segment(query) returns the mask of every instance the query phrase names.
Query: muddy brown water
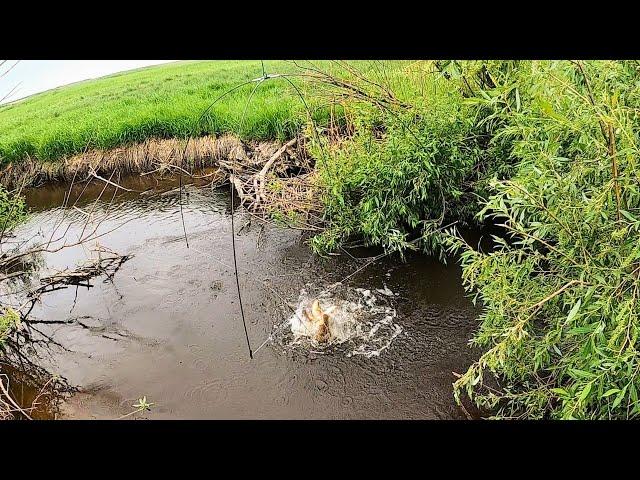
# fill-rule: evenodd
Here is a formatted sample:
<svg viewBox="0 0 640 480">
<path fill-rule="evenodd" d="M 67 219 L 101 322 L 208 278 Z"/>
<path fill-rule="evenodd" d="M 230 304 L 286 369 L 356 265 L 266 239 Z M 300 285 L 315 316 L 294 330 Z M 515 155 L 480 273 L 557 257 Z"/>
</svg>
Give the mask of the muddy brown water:
<svg viewBox="0 0 640 480">
<path fill-rule="evenodd" d="M 57 224 L 67 239 L 77 238 L 90 211 L 95 218 L 109 211 L 100 231 L 116 229 L 98 240 L 101 245 L 119 253 L 132 255 L 110 282 L 95 278 L 92 288 L 69 288 L 47 294 L 30 315 L 37 321 L 66 323 L 37 323 L 39 330 L 52 338 L 33 347 L 33 362 L 76 388 L 56 411 L 41 409 L 39 418 L 116 418 L 136 410 L 131 406 L 143 395 L 154 404 L 149 411 L 128 417 L 157 419 L 174 418 L 203 419 L 465 419 L 468 414 L 455 404 L 452 394 L 453 371 L 462 373 L 479 354 L 467 344 L 477 325 L 477 311 L 463 291 L 457 264 L 445 266 L 432 258 L 413 254 L 405 263 L 394 257 L 385 257 L 350 277 L 343 288 L 389 289 L 396 294 L 393 300 L 402 332 L 379 357 L 347 356 L 339 352 L 288 351 L 269 341 L 251 360 L 248 355 L 235 285 L 231 244 L 230 199 L 228 191 L 206 187 L 206 178 L 185 186 L 182 209 L 190 248 L 185 245 L 176 178 L 163 179 L 133 176 L 118 181 L 133 192 L 106 190 L 98 201 L 105 184 L 75 185 L 69 200 L 79 209 L 61 209 L 69 185 L 63 183 L 35 188 L 26 193 L 32 215 L 3 245 L 25 239 L 43 241 Z M 358 248 L 324 260 L 312 254 L 301 231 L 261 224 L 242 212 L 236 216 L 238 268 L 249 337 L 255 350 L 291 312 L 287 302 L 294 306 L 304 285 L 318 288 L 345 279 L 378 252 Z M 38 262 L 41 272 L 70 268 L 87 259 L 92 244 L 43 255 Z M 20 385 L 20 376 L 5 366 L 15 398 L 27 406 L 37 393 Z M 478 415 L 468 404 L 467 411 Z"/>
</svg>

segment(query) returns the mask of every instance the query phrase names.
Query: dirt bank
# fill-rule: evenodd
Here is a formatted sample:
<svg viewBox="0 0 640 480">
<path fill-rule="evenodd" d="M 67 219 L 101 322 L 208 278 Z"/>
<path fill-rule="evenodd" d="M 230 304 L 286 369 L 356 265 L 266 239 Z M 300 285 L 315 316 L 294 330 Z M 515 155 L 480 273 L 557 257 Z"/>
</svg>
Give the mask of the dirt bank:
<svg viewBox="0 0 640 480">
<path fill-rule="evenodd" d="M 250 168 L 264 163 L 282 146 L 277 142 L 244 142 L 231 135 L 224 135 L 219 137 L 207 136 L 188 139 L 164 139 L 152 138 L 140 143 L 107 150 L 93 149 L 52 162 L 29 158 L 21 162 L 9 164 L 0 170 L 0 183 L 8 188 L 27 187 L 49 182 L 71 180 L 74 176 L 80 179 L 94 172 L 101 175 L 109 175 L 115 171 L 122 174 L 160 172 L 179 168 L 189 172 L 206 167 L 232 165 L 237 169 Z M 298 155 L 303 155 L 303 144 Z"/>
</svg>

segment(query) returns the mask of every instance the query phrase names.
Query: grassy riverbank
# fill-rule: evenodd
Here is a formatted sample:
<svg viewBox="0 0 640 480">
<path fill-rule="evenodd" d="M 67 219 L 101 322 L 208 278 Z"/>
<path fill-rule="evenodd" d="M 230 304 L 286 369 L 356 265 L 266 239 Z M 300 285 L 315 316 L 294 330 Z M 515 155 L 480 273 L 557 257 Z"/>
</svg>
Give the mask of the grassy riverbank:
<svg viewBox="0 0 640 480">
<path fill-rule="evenodd" d="M 55 161 L 65 156 L 81 152 L 88 148 L 106 149 L 144 140 L 151 137 L 163 138 L 197 136 L 208 134 L 233 133 L 245 139 L 286 139 L 299 131 L 307 120 L 307 113 L 295 89 L 284 79 L 273 79 L 262 83 L 251 97 L 256 82 L 250 83 L 230 93 L 213 106 L 199 123 L 198 118 L 216 98 L 243 83 L 262 76 L 262 65 L 260 61 L 195 61 L 179 62 L 136 70 L 78 83 L 38 94 L 18 102 L 0 107 L 0 163 L 16 162 L 29 157 L 38 160 Z M 264 61 L 267 74 L 291 73 L 296 69 L 292 63 L 281 61 Z M 312 101 L 309 105 L 318 120 L 327 114 L 315 109 Z M 291 81 L 297 84 L 302 83 L 294 76 Z"/>
</svg>

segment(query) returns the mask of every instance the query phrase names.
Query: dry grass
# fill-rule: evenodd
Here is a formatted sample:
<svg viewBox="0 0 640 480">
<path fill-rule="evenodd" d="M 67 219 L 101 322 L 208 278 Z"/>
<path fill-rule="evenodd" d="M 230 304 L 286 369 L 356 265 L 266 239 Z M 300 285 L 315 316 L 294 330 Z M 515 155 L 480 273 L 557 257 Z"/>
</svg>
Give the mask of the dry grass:
<svg viewBox="0 0 640 480">
<path fill-rule="evenodd" d="M 220 161 L 231 159 L 244 159 L 249 157 L 247 150 L 259 152 L 265 148 L 264 144 L 259 144 L 252 147 L 229 134 L 219 137 L 207 136 L 190 139 L 185 152 L 186 139 L 148 139 L 143 142 L 123 147 L 106 150 L 92 150 L 54 162 L 45 162 L 29 158 L 21 162 L 8 165 L 0 171 L 0 183 L 8 188 L 13 188 L 20 185 L 31 186 L 51 181 L 69 180 L 75 176 L 79 178 L 89 175 L 93 172 L 102 175 L 117 171 L 124 174 L 129 173 L 161 172 L 177 167 L 190 171 L 196 169 L 218 165 Z M 268 145 L 272 142 L 264 142 Z"/>
</svg>

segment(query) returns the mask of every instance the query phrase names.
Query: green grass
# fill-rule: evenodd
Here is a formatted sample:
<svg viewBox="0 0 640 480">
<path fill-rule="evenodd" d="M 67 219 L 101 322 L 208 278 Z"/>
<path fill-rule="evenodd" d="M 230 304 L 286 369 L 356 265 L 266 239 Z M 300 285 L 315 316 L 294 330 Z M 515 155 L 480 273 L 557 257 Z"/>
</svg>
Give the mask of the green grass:
<svg viewBox="0 0 640 480">
<path fill-rule="evenodd" d="M 251 98 L 250 106 L 246 106 L 255 83 L 238 89 L 217 103 L 198 125 L 198 119 L 202 113 L 216 98 L 237 85 L 262 76 L 261 61 L 193 61 L 175 63 L 126 72 L 58 88 L 0 108 L 0 164 L 23 160 L 28 157 L 49 161 L 83 151 L 86 147 L 109 148 L 143 140 L 150 137 L 185 137 L 192 135 L 234 133 L 245 139 L 285 139 L 300 130 L 307 119 L 305 108 L 294 88 L 285 79 L 272 79 L 262 83 Z M 295 72 L 295 66 L 286 61 L 264 61 L 267 73 Z M 314 119 L 322 120 L 323 110 L 314 110 Z"/>
</svg>

